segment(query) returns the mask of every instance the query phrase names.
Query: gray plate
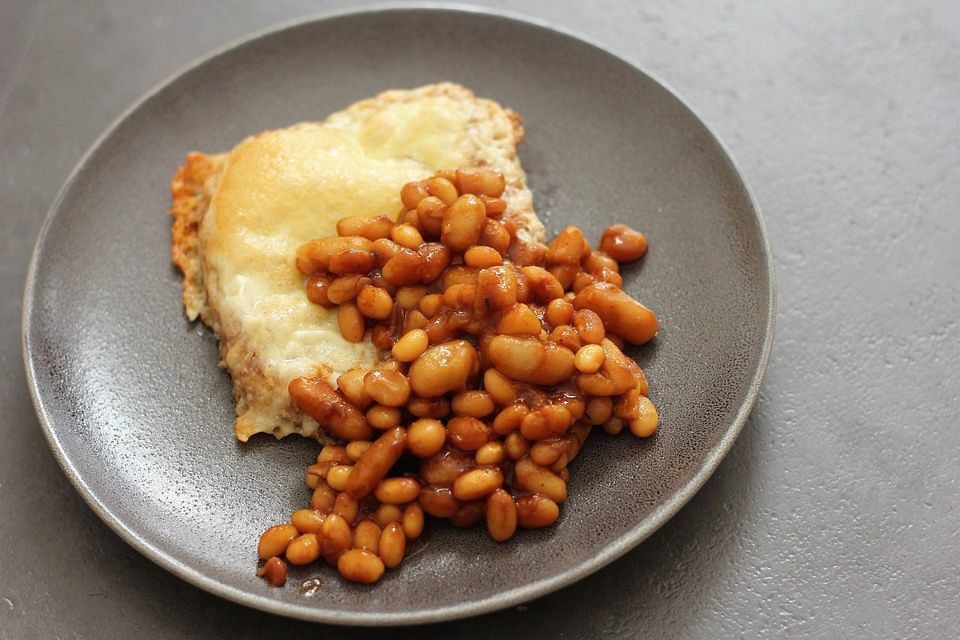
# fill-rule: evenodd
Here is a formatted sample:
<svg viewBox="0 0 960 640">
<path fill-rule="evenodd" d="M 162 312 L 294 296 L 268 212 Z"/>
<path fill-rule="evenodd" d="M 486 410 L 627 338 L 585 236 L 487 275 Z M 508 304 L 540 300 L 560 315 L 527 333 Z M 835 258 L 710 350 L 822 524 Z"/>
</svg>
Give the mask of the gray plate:
<svg viewBox="0 0 960 640">
<path fill-rule="evenodd" d="M 24 308 L 24 353 L 31 389 L 47 439 L 65 472 L 91 507 L 129 543 L 169 571 L 220 596 L 279 614 L 339 624 L 407 624 L 469 616 L 531 599 L 579 579 L 624 554 L 672 516 L 707 479 L 740 431 L 757 394 L 772 342 L 775 300 L 773 270 L 763 226 L 750 194 L 721 144 L 676 96 L 636 68 L 591 44 L 540 25 L 482 12 L 404 7 L 328 17 L 257 35 L 189 68 L 132 107 L 86 155 L 61 192 L 39 239 L 27 284 Z M 480 527 L 464 531 L 433 523 L 425 547 L 373 588 L 342 583 L 327 566 L 293 570 L 286 589 L 272 589 L 254 575 L 257 534 L 309 499 L 301 477 L 317 446 L 295 437 L 278 443 L 265 437 L 243 446 L 233 440 L 233 407 L 228 376 L 216 367 L 216 341 L 202 327 L 186 322 L 180 304 L 180 280 L 169 260 L 168 180 L 188 150 L 224 151 L 252 132 L 317 118 L 390 87 L 412 87 L 449 78 L 515 109 L 525 117 L 527 140 L 520 151 L 540 214 L 552 234 L 568 223 L 580 224 L 594 240 L 607 224 L 625 220 L 648 233 L 652 248 L 643 263 L 625 269 L 625 287 L 658 313 L 663 326 L 658 339 L 633 354 L 646 369 L 662 419 L 661 431 L 649 441 L 595 434 L 571 469 L 571 496 L 557 525 L 496 545 Z M 312 597 L 298 594 L 299 584 L 315 576 L 324 584 Z"/>
</svg>

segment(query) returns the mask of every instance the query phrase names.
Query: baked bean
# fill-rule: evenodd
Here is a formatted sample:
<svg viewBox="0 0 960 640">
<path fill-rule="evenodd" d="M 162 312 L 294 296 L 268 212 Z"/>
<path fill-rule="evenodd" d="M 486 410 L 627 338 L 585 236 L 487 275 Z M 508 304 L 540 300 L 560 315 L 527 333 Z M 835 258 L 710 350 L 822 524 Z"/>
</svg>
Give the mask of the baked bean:
<svg viewBox="0 0 960 640">
<path fill-rule="evenodd" d="M 321 479 L 325 479 L 330 469 L 338 463 L 330 461 L 323 462 L 317 463 L 307 468 L 307 472 L 320 478 Z"/>
<path fill-rule="evenodd" d="M 450 411 L 450 403 L 444 398 L 413 398 L 408 402 L 407 410 L 413 415 L 419 418 L 428 418 L 437 419 L 446 417 Z"/>
<path fill-rule="evenodd" d="M 420 301 L 418 308 L 426 317 L 431 317 L 436 315 L 440 311 L 442 299 L 442 294 L 426 294 Z"/>
<path fill-rule="evenodd" d="M 339 306 L 337 317 L 340 331 L 346 341 L 356 343 L 362 341 L 365 331 L 365 327 L 363 318 L 355 304 L 351 303 L 344 303 Z"/>
<path fill-rule="evenodd" d="M 291 522 L 301 534 L 306 533 L 317 533 L 320 529 L 325 518 L 325 513 L 311 509 L 299 509 L 291 514 Z"/>
<path fill-rule="evenodd" d="M 348 522 L 341 516 L 337 514 L 331 514 L 326 517 L 318 537 L 321 553 L 328 562 L 335 563 L 340 556 L 352 546 L 352 533 Z"/>
<path fill-rule="evenodd" d="M 454 497 L 462 501 L 472 501 L 485 497 L 502 486 L 503 482 L 503 475 L 499 468 L 492 467 L 474 469 L 463 474 L 454 481 L 452 488 Z"/>
<path fill-rule="evenodd" d="M 415 394 L 420 397 L 438 397 L 448 392 L 464 390 L 479 370 L 479 358 L 475 348 L 466 340 L 456 340 L 431 347 L 412 363 L 408 372 L 409 382 Z"/>
<path fill-rule="evenodd" d="M 430 320 L 424 328 L 428 336 L 428 341 L 432 344 L 437 345 L 449 341 L 470 323 L 470 314 L 465 310 L 448 310 L 439 314 Z"/>
<path fill-rule="evenodd" d="M 480 238 L 479 244 L 496 250 L 501 257 L 508 252 L 510 245 L 511 237 L 504 224 L 500 221 L 488 218 L 484 223 Z M 490 212 L 488 207 L 487 212 L 489 217 Z"/>
<path fill-rule="evenodd" d="M 569 350 L 551 342 L 529 337 L 518 337 L 499 335 L 490 340 L 487 356 L 492 364 L 501 372 L 513 380 L 547 386 L 555 385 L 570 377 L 574 371 L 574 354 Z"/>
<path fill-rule="evenodd" d="M 372 251 L 374 245 L 369 239 L 357 236 L 343 237 L 334 236 L 308 241 L 297 250 L 296 261 L 297 269 L 306 276 L 319 272 L 329 271 L 331 257 L 335 254 L 350 249 L 359 249 L 365 251 Z"/>
<path fill-rule="evenodd" d="M 341 554 L 337 561 L 338 572 L 348 581 L 364 584 L 373 584 L 381 578 L 385 570 L 384 564 L 378 556 L 366 550 L 360 549 L 351 549 Z"/>
<path fill-rule="evenodd" d="M 322 448 L 316 459 L 316 463 L 327 462 L 333 462 L 337 464 L 346 462 L 348 458 L 345 447 L 340 445 L 327 445 Z"/>
<path fill-rule="evenodd" d="M 370 278 L 356 274 L 338 278 L 332 281 L 325 291 L 329 301 L 333 304 L 340 305 L 355 300 L 361 290 L 365 287 L 371 284 Z"/>
<path fill-rule="evenodd" d="M 444 214 L 441 230 L 441 242 L 453 251 L 462 252 L 478 243 L 486 219 L 486 211 L 483 203 L 474 195 L 466 194 L 456 199 Z"/>
<path fill-rule="evenodd" d="M 545 316 L 547 322 L 554 327 L 562 325 L 567 325 L 572 322 L 574 311 L 573 305 L 560 297 L 550 301 L 546 309 Z"/>
<path fill-rule="evenodd" d="M 374 554 L 379 554 L 379 544 L 381 533 L 381 527 L 371 520 L 363 520 L 356 525 L 353 532 L 353 548 L 358 549 L 364 549 Z"/>
<path fill-rule="evenodd" d="M 382 238 L 389 237 L 394 224 L 387 216 L 382 215 L 377 217 L 355 216 L 351 216 L 342 218 L 337 222 L 336 227 L 338 235 L 343 237 L 350 236 L 361 236 L 372 241 Z"/>
<path fill-rule="evenodd" d="M 403 513 L 398 506 L 394 505 L 382 504 L 376 510 L 373 517 L 375 522 L 382 528 L 387 526 L 392 522 L 397 522 L 402 521 Z"/>
<path fill-rule="evenodd" d="M 364 389 L 373 401 L 388 407 L 400 407 L 405 405 L 410 396 L 410 384 L 406 377 L 401 372 L 385 369 L 369 371 L 364 377 Z"/>
<path fill-rule="evenodd" d="M 422 182 L 411 182 L 405 184 L 401 189 L 400 195 L 403 206 L 409 209 L 415 209 L 424 198 L 428 197 L 429 193 Z"/>
<path fill-rule="evenodd" d="M 580 348 L 576 353 L 574 363 L 578 371 L 589 374 L 594 373 L 600 369 L 605 357 L 603 348 L 597 344 L 589 344 Z"/>
<path fill-rule="evenodd" d="M 591 278 L 596 282 L 605 282 L 613 285 L 617 287 L 622 287 L 623 281 L 623 277 L 617 272 L 606 268 L 602 268 L 591 272 Z M 575 291 L 579 292 L 580 288 L 575 288 Z"/>
<path fill-rule="evenodd" d="M 320 544 L 316 535 L 312 533 L 307 533 L 299 536 L 290 542 L 286 549 L 285 553 L 287 561 L 294 565 L 305 565 L 313 562 L 320 556 L 321 552 Z"/>
<path fill-rule="evenodd" d="M 451 489 L 445 487 L 425 486 L 421 491 L 418 501 L 424 511 L 428 514 L 438 518 L 449 518 L 455 515 L 460 508 L 460 504 L 453 495 Z"/>
<path fill-rule="evenodd" d="M 483 308 L 490 310 L 498 310 L 510 308 L 518 302 L 518 280 L 514 270 L 505 266 L 496 266 L 480 270 L 476 277 L 477 297 L 483 302 Z"/>
<path fill-rule="evenodd" d="M 570 289 L 574 285 L 577 275 L 581 273 L 578 265 L 570 264 L 558 264 L 549 266 L 548 271 L 556 279 L 564 290 Z"/>
<path fill-rule="evenodd" d="M 347 481 L 352 469 L 352 466 L 346 465 L 336 465 L 330 469 L 326 477 L 327 484 L 335 491 L 340 492 L 345 490 Z"/>
<path fill-rule="evenodd" d="M 337 380 L 338 389 L 343 396 L 357 408 L 362 409 L 366 407 L 371 401 L 369 394 L 365 391 L 363 380 L 366 372 L 360 369 L 355 369 L 342 374 Z"/>
<path fill-rule="evenodd" d="M 583 392 L 592 396 L 616 396 L 627 392 L 637 384 L 634 372 L 628 364 L 629 360 L 608 340 L 604 340 L 601 345 L 604 351 L 604 359 L 599 370 L 591 375 L 582 373 L 577 376 L 577 386 Z"/>
<path fill-rule="evenodd" d="M 547 263 L 553 265 L 557 264 L 574 265 L 578 267 L 583 253 L 584 239 L 582 232 L 576 227 L 571 225 L 564 228 L 554 239 L 548 246 L 547 257 Z"/>
<path fill-rule="evenodd" d="M 648 309 L 615 286 L 608 283 L 596 283 L 581 290 L 575 297 L 574 306 L 578 309 L 589 309 L 597 313 L 605 327 L 627 340 L 636 344 L 642 344 L 648 341 L 657 333 L 657 317 Z"/>
<path fill-rule="evenodd" d="M 375 441 L 360 458 L 353 467 L 346 484 L 346 491 L 355 498 L 359 500 L 370 494 L 376 486 L 386 475 L 389 470 L 399 459 L 405 450 L 406 438 L 406 431 L 400 426 L 387 432 Z"/>
<path fill-rule="evenodd" d="M 486 214 L 490 218 L 500 218 L 506 210 L 507 204 L 502 198 L 495 198 L 488 196 L 479 196 L 484 205 Z"/>
<path fill-rule="evenodd" d="M 570 427 L 573 419 L 566 407 L 555 405 L 546 405 L 524 415 L 520 425 L 520 432 L 528 440 L 540 440 L 560 435 Z"/>
<path fill-rule="evenodd" d="M 617 435 L 621 432 L 625 425 L 624 421 L 619 418 L 613 417 L 601 425 L 605 432 L 611 435 Z"/>
<path fill-rule="evenodd" d="M 554 501 L 542 495 L 533 494 L 525 496 L 516 499 L 517 521 L 520 526 L 526 528 L 540 528 L 549 526 L 555 522 L 559 516 L 559 507 Z"/>
<path fill-rule="evenodd" d="M 457 169 L 440 169 L 435 172 L 435 176 L 441 177 L 451 182 L 458 191 L 459 193 L 460 189 L 459 180 L 457 176 Z"/>
<path fill-rule="evenodd" d="M 447 439 L 450 444 L 463 451 L 475 451 L 490 440 L 490 428 L 482 421 L 472 417 L 464 416 L 458 416 L 451 419 L 446 425 Z"/>
<path fill-rule="evenodd" d="M 389 568 L 393 568 L 399 565 L 402 561 L 405 553 L 406 541 L 406 537 L 403 529 L 400 523 L 395 522 L 385 527 L 381 535 L 380 544 L 380 556 L 385 566 Z"/>
<path fill-rule="evenodd" d="M 567 494 L 567 487 L 565 482 L 558 476 L 548 469 L 538 465 L 528 458 L 524 457 L 517 461 L 514 471 L 514 482 L 515 486 L 525 491 L 541 494 L 556 503 L 560 503 L 566 500 Z"/>
<path fill-rule="evenodd" d="M 567 443 L 567 456 L 571 462 L 578 454 L 586 440 L 592 430 L 593 426 L 587 423 L 577 422 L 571 429 L 566 437 Z"/>
<path fill-rule="evenodd" d="M 318 377 L 313 378 L 296 378 L 289 383 L 288 391 L 294 405 L 315 420 L 332 435 L 343 440 L 368 439 L 372 436 L 373 432 L 362 413 L 342 396 L 328 383 Z"/>
<path fill-rule="evenodd" d="M 419 458 L 429 457 L 439 451 L 444 445 L 446 438 L 446 432 L 443 426 L 438 420 L 422 418 L 415 421 L 408 426 L 407 446 L 412 453 Z"/>
<path fill-rule="evenodd" d="M 369 285 L 362 288 L 357 296 L 356 302 L 358 311 L 365 317 L 377 320 L 383 320 L 389 318 L 393 311 L 393 300 L 386 289 L 379 287 Z"/>
<path fill-rule="evenodd" d="M 398 289 L 394 297 L 397 303 L 404 309 L 412 309 L 416 308 L 421 300 L 427 292 L 427 288 L 423 286 L 403 286 Z"/>
<path fill-rule="evenodd" d="M 441 200 L 433 195 L 421 200 L 416 209 L 419 225 L 422 233 L 425 233 L 432 237 L 439 237 L 441 232 L 443 216 L 448 206 Z"/>
<path fill-rule="evenodd" d="M 359 502 L 347 493 L 339 493 L 335 501 L 332 512 L 344 518 L 347 522 L 351 522 L 357 517 L 359 510 Z"/>
<path fill-rule="evenodd" d="M 430 195 L 437 197 L 448 207 L 453 205 L 459 196 L 457 189 L 451 181 L 442 177 L 436 176 L 426 180 L 426 187 Z"/>
<path fill-rule="evenodd" d="M 524 336 L 538 336 L 543 328 L 540 320 L 527 304 L 518 303 L 502 314 L 496 325 L 495 330 L 498 334 L 521 337 Z"/>
<path fill-rule="evenodd" d="M 505 451 L 503 445 L 498 441 L 491 441 L 481 446 L 475 453 L 475 462 L 479 465 L 493 465 L 498 464 L 505 458 Z"/>
<path fill-rule="evenodd" d="M 314 274 L 308 280 L 306 287 L 306 292 L 308 299 L 312 303 L 326 307 L 333 306 L 328 297 L 327 291 L 331 282 L 330 278 L 321 274 Z"/>
<path fill-rule="evenodd" d="M 492 429 L 499 435 L 506 435 L 518 430 L 523 419 L 530 411 L 526 404 L 521 402 L 517 402 L 506 407 L 498 413 L 492 424 Z"/>
<path fill-rule="evenodd" d="M 485 515 L 485 505 L 484 501 L 478 501 L 461 505 L 455 514 L 449 518 L 450 525 L 460 528 L 466 528 L 472 526 Z"/>
<path fill-rule="evenodd" d="M 404 248 L 387 238 L 382 238 L 373 242 L 371 249 L 376 259 L 377 266 L 381 268 Z"/>
<path fill-rule="evenodd" d="M 283 555 L 289 545 L 300 533 L 296 527 L 292 524 L 282 524 L 273 526 L 267 529 L 261 536 L 258 545 L 258 554 L 261 559 L 265 560 L 271 557 Z"/>
<path fill-rule="evenodd" d="M 346 447 L 346 452 L 348 457 L 351 462 L 355 463 L 364 452 L 372 445 L 372 441 L 362 440 L 358 440 L 349 443 Z"/>
<path fill-rule="evenodd" d="M 305 475 L 305 484 L 312 490 L 316 489 L 319 483 L 320 479 L 318 475 L 311 472 L 309 467 Z"/>
<path fill-rule="evenodd" d="M 446 306 L 454 309 L 469 310 L 473 308 L 475 303 L 477 287 L 473 284 L 455 284 L 446 289 L 442 296 L 442 303 Z"/>
<path fill-rule="evenodd" d="M 422 534 L 424 527 L 424 512 L 421 506 L 417 503 L 412 503 L 405 508 L 403 513 L 402 526 L 405 536 L 409 539 L 416 539 Z"/>
<path fill-rule="evenodd" d="M 551 439 L 541 440 L 536 442 L 530 447 L 529 454 L 531 460 L 537 464 L 546 467 L 552 465 L 560 459 L 561 455 L 566 454 L 568 445 L 566 440 L 557 438 L 549 438 Z"/>
<path fill-rule="evenodd" d="M 439 486 L 450 486 L 461 475 L 475 465 L 471 456 L 460 450 L 450 447 L 446 447 L 442 450 L 429 458 L 422 459 L 419 471 L 420 477 L 426 485 Z"/>
<path fill-rule="evenodd" d="M 393 342 L 392 331 L 390 327 L 379 323 L 378 325 L 374 326 L 371 332 L 371 343 L 379 349 L 384 350 L 391 349 Z"/>
<path fill-rule="evenodd" d="M 392 230 L 390 236 L 393 241 L 405 248 L 415 250 L 423 243 L 423 239 L 419 231 L 416 227 L 409 224 L 401 224 L 395 226 Z"/>
<path fill-rule="evenodd" d="M 492 413 L 495 408 L 495 403 L 491 395 L 484 391 L 474 391 L 461 392 L 453 396 L 452 401 L 452 408 L 454 413 L 459 416 L 467 416 L 475 418 L 482 418 Z"/>
<path fill-rule="evenodd" d="M 335 253 L 330 258 L 328 269 L 330 273 L 343 276 L 350 274 L 365 274 L 373 269 L 376 265 L 376 256 L 372 251 L 356 248 L 353 248 Z"/>
<path fill-rule="evenodd" d="M 479 245 L 469 248 L 464 255 L 464 261 L 468 266 L 480 268 L 488 268 L 502 264 L 502 258 L 499 252 L 488 246 Z"/>
<path fill-rule="evenodd" d="M 312 493 L 310 504 L 310 508 L 327 514 L 332 508 L 337 494 L 335 490 L 330 487 L 325 481 L 320 481 Z"/>
<path fill-rule="evenodd" d="M 502 174 L 483 168 L 460 168 L 456 173 L 460 191 L 462 193 L 487 196 L 498 198 L 503 194 L 505 187 L 505 180 Z"/>
<path fill-rule="evenodd" d="M 400 424 L 402 418 L 402 414 L 400 409 L 396 407 L 390 407 L 377 404 L 367 410 L 366 418 L 369 425 L 374 428 L 382 431 L 393 428 Z"/>
<path fill-rule="evenodd" d="M 508 252 L 510 260 L 520 266 L 529 266 L 541 264 L 545 258 L 547 253 L 547 246 L 538 242 L 526 242 L 513 236 Z"/>
<path fill-rule="evenodd" d="M 648 246 L 647 238 L 643 233 L 636 231 L 624 224 L 615 224 L 606 228 L 602 233 L 599 245 L 599 249 L 607 254 L 613 259 L 619 262 L 630 262 L 638 259 L 646 253 Z"/>
<path fill-rule="evenodd" d="M 548 303 L 553 300 L 562 298 L 564 292 L 564 288 L 561 283 L 553 274 L 539 266 L 524 266 L 521 271 L 530 289 L 531 295 L 537 300 L 543 303 Z"/>
<path fill-rule="evenodd" d="M 392 348 L 392 354 L 395 360 L 399 362 L 410 362 L 421 356 L 428 346 L 428 337 L 426 332 L 422 329 L 414 329 L 409 331 L 396 342 Z"/>
<path fill-rule="evenodd" d="M 430 321 L 417 309 L 413 309 L 408 312 L 404 321 L 403 331 L 405 334 L 417 330 L 424 330 Z M 429 335 L 425 333 L 427 339 L 429 345 Z"/>
<path fill-rule="evenodd" d="M 607 269 L 614 272 L 619 272 L 619 263 L 603 251 L 594 251 L 583 261 L 583 266 L 586 271 L 592 273 L 603 269 Z"/>
<path fill-rule="evenodd" d="M 601 425 L 608 421 L 612 414 L 613 406 L 613 400 L 608 397 L 596 397 L 591 399 L 587 402 L 585 412 L 591 425 Z"/>
<path fill-rule="evenodd" d="M 419 230 L 420 226 L 419 220 L 419 216 L 416 210 L 411 210 L 405 212 L 401 214 L 401 218 L 398 219 L 398 223 L 410 226 L 415 228 Z"/>
<path fill-rule="evenodd" d="M 419 483 L 415 479 L 407 477 L 401 478 L 386 478 L 379 483 L 374 492 L 374 496 L 380 503 L 401 505 L 415 500 L 419 495 L 421 488 Z"/>
<path fill-rule="evenodd" d="M 382 266 L 382 277 L 390 284 L 398 287 L 418 284 L 423 276 L 422 272 L 426 262 L 423 256 L 416 251 L 402 247 Z"/>
<path fill-rule="evenodd" d="M 512 460 L 518 460 L 524 457 L 529 450 L 529 442 L 518 432 L 512 432 L 507 435 L 504 441 L 504 447 L 507 454 Z"/>
<path fill-rule="evenodd" d="M 270 557 L 264 565 L 257 570 L 256 575 L 259 577 L 264 577 L 273 587 L 280 587 L 285 584 L 287 576 L 287 566 L 279 557 Z"/>
<path fill-rule="evenodd" d="M 487 369 L 484 374 L 483 383 L 484 389 L 500 406 L 506 406 L 511 404 L 517 400 L 517 391 L 512 381 L 501 373 L 495 369 Z"/>
<path fill-rule="evenodd" d="M 658 415 L 655 407 L 651 401 L 645 396 L 639 396 L 635 411 L 635 416 L 630 419 L 629 426 L 631 433 L 637 437 L 649 437 L 655 432 L 658 426 Z"/>
<path fill-rule="evenodd" d="M 582 309 L 575 312 L 573 320 L 576 329 L 582 341 L 587 344 L 600 344 L 603 340 L 605 336 L 605 329 L 602 321 L 596 313 L 589 309 Z"/>
<path fill-rule="evenodd" d="M 486 518 L 488 533 L 495 540 L 499 542 L 505 541 L 514 535 L 517 525 L 517 509 L 512 496 L 506 490 L 498 489 L 489 496 L 486 502 Z"/>
</svg>

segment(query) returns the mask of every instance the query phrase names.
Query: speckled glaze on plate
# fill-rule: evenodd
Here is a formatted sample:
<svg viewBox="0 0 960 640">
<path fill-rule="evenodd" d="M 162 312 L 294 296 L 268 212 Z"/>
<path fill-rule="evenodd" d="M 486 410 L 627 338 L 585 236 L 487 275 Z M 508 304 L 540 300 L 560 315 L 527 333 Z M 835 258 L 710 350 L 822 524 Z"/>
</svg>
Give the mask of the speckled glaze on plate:
<svg viewBox="0 0 960 640">
<path fill-rule="evenodd" d="M 169 571 L 217 595 L 274 613 L 322 622 L 363 625 L 413 624 L 470 616 L 529 600 L 577 580 L 614 560 L 651 534 L 699 489 L 731 446 L 755 401 L 772 344 L 775 303 L 773 268 L 763 225 L 753 199 L 721 144 L 674 94 L 636 68 L 582 39 L 522 19 L 459 7 L 405 5 L 323 17 L 260 34 L 210 56 L 162 85 L 122 115 L 83 158 L 52 208 L 35 249 L 24 300 L 24 357 L 33 398 L 47 438 L 64 471 L 90 506 L 126 541 Z M 520 152 L 539 214 L 551 235 L 568 223 L 579 224 L 593 240 L 610 223 L 625 221 L 648 233 L 652 249 L 642 262 L 624 269 L 625 288 L 658 313 L 662 326 L 658 339 L 632 353 L 645 369 L 662 419 L 660 432 L 649 440 L 594 434 L 571 468 L 571 494 L 555 527 L 522 532 L 504 545 L 491 542 L 482 527 L 462 531 L 434 522 L 423 546 L 373 588 L 344 583 L 325 565 L 293 569 L 286 588 L 274 589 L 253 576 L 258 533 L 308 500 L 302 472 L 318 449 L 311 440 L 259 438 L 243 446 L 233 439 L 233 404 L 228 376 L 217 368 L 216 341 L 201 325 L 187 323 L 180 305 L 180 277 L 170 263 L 169 179 L 188 150 L 224 151 L 252 132 L 318 118 L 390 87 L 411 87 L 442 80 L 458 81 L 524 115 L 527 135 Z M 305 596 L 301 583 L 319 577 L 320 585 Z"/>
</svg>

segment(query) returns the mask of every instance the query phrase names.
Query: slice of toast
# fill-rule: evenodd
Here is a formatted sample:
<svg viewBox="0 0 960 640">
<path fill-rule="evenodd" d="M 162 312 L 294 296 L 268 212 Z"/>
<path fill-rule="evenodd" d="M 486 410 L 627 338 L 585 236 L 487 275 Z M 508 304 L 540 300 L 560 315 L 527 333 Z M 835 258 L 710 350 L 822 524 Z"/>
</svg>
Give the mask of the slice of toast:
<svg viewBox="0 0 960 640">
<path fill-rule="evenodd" d="M 543 241 L 544 229 L 533 210 L 532 199 L 515 149 L 524 137 L 520 117 L 492 101 L 478 98 L 469 90 L 456 84 L 442 83 L 411 90 L 392 90 L 355 104 L 316 123 L 304 123 L 250 137 L 226 154 L 190 153 L 172 178 L 173 261 L 183 273 L 183 303 L 189 319 L 201 318 L 219 338 L 221 363 L 233 377 L 237 416 L 235 434 L 243 442 L 255 433 L 268 432 L 279 438 L 292 433 L 322 436 L 316 422 L 293 407 L 286 388 L 291 378 L 321 374 L 334 382 L 338 374 L 356 367 L 372 367 L 382 355 L 368 340 L 355 344 L 344 341 L 337 328 L 336 313 L 307 301 L 304 278 L 294 267 L 295 249 L 306 240 L 335 234 L 335 222 L 346 215 L 397 215 L 402 209 L 398 193 L 405 182 L 426 178 L 437 170 L 469 166 L 488 167 L 506 176 L 506 217 L 516 220 L 522 239 Z"/>
</svg>

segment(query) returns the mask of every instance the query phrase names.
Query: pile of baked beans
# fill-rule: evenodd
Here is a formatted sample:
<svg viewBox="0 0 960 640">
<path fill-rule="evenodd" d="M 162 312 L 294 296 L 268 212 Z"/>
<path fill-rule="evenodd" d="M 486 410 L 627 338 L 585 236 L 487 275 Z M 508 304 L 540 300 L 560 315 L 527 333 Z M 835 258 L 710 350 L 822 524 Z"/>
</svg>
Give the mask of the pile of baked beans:
<svg viewBox="0 0 960 640">
<path fill-rule="evenodd" d="M 325 446 L 307 471 L 306 482 L 313 492 L 309 507 L 292 513 L 290 523 L 270 527 L 259 540 L 260 574 L 275 586 L 285 583 L 288 562 L 299 566 L 323 558 L 351 582 L 372 583 L 403 560 L 408 543 L 423 534 L 425 513 L 465 528 L 483 519 L 493 540 L 506 541 L 520 528 L 538 528 L 553 525 L 567 496 L 568 467 L 595 425 L 614 435 L 625 427 L 638 438 L 653 435 L 659 421 L 641 368 L 621 351 L 625 342 L 642 344 L 658 331 L 655 314 L 620 289 L 619 263 L 639 259 L 647 250 L 646 236 L 622 224 L 606 228 L 595 251 L 576 226 L 567 226 L 549 245 L 525 240 L 515 221 L 505 217 L 504 176 L 479 167 L 440 172 L 425 181 L 406 184 L 400 193 L 405 210 L 396 223 L 386 216 L 344 218 L 337 223 L 338 236 L 308 241 L 297 253 L 296 267 L 307 277 L 307 295 L 315 304 L 336 308 L 340 332 L 348 341 L 360 342 L 367 334 L 378 348 L 391 351 L 389 361 L 373 371 L 353 370 L 340 376 L 335 389 L 324 376 L 294 379 L 288 387 L 293 403 L 344 444 Z"/>
</svg>

